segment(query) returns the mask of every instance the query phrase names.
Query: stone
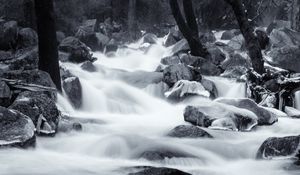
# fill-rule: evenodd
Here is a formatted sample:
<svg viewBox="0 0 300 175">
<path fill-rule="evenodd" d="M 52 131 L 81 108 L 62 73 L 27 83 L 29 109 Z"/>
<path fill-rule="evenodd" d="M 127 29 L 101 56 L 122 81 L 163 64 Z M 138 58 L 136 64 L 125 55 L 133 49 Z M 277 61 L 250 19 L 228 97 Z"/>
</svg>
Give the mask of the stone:
<svg viewBox="0 0 300 175">
<path fill-rule="evenodd" d="M 57 31 L 56 34 L 58 45 L 66 38 L 65 32 L 64 34 L 62 31 Z"/>
<path fill-rule="evenodd" d="M 168 47 L 173 45 L 177 42 L 174 37 L 171 33 L 167 33 L 169 34 L 165 37 L 164 43 L 163 43 L 165 47 Z"/>
<path fill-rule="evenodd" d="M 20 30 L 18 34 L 18 44 L 17 48 L 20 49 L 30 47 L 37 46 L 38 42 L 38 36 L 35 30 L 34 30 L 30 28 L 24 28 Z"/>
<path fill-rule="evenodd" d="M 172 137 L 183 138 L 213 138 L 208 132 L 203 129 L 202 129 L 199 127 L 191 125 L 180 125 L 171 130 L 168 134 L 168 136 Z"/>
<path fill-rule="evenodd" d="M 296 118 L 298 118 L 296 119 L 300 118 L 300 110 L 293 108 L 294 107 L 285 106 L 284 109 L 285 113 L 289 116 L 287 117 Z"/>
<path fill-rule="evenodd" d="M 244 78 L 243 78 L 247 73 L 247 72 L 249 69 L 243 66 L 236 66 L 234 67 L 230 67 L 225 70 L 221 75 L 223 77 L 227 78 L 231 78 L 239 80 L 244 80 Z"/>
<path fill-rule="evenodd" d="M 10 71 L 17 70 L 33 70 L 38 68 L 38 62 L 39 60 L 38 51 L 37 47 L 27 47 L 29 48 L 18 50 L 17 50 L 15 54 L 11 56 L 11 57 L 9 60 L 2 62 L 7 65 Z"/>
<path fill-rule="evenodd" d="M 1 23 L 0 26 L 0 50 L 9 50 L 14 48 L 17 42 L 18 30 L 18 25 L 16 21 L 7 21 L 9 22 Z"/>
<path fill-rule="evenodd" d="M 156 35 L 152 33 L 148 33 L 146 34 L 142 37 L 142 41 L 143 43 L 156 44 L 157 43 L 157 39 L 158 39 Z"/>
<path fill-rule="evenodd" d="M 274 29 L 270 35 L 270 44 L 271 44 L 273 48 L 280 48 L 286 46 L 296 46 L 300 45 L 300 36 L 299 32 L 297 32 L 285 27 L 285 28 L 278 29 Z"/>
<path fill-rule="evenodd" d="M 179 53 L 186 52 L 190 50 L 190 48 L 186 39 L 181 39 L 183 40 L 178 41 L 173 47 L 171 51 L 172 53 L 172 55 L 178 54 Z"/>
<path fill-rule="evenodd" d="M 205 89 L 210 93 L 210 98 L 214 99 L 218 97 L 218 91 L 214 82 L 205 78 L 201 78 L 200 82 Z"/>
<path fill-rule="evenodd" d="M 216 65 L 212 63 L 213 62 L 208 59 L 207 59 L 200 57 L 196 57 L 198 59 L 191 65 L 195 68 L 195 72 L 196 71 L 202 75 L 213 76 L 217 76 L 221 74 L 221 72 L 220 68 Z M 195 56 L 192 56 L 190 57 L 194 57 Z"/>
<path fill-rule="evenodd" d="M 148 85 L 152 84 L 156 84 L 162 82 L 163 78 L 163 73 L 159 72 L 153 72 L 141 71 L 127 72 L 123 71 L 125 72 L 120 72 L 119 77 L 122 80 L 127 83 L 136 87 L 142 88 L 146 88 Z"/>
<path fill-rule="evenodd" d="M 229 58 L 228 58 L 221 63 L 221 65 L 222 69 L 226 70 L 227 69 L 240 66 L 243 67 L 248 68 L 252 67 L 252 65 L 250 59 L 248 58 L 243 57 L 241 54 L 236 53 L 229 55 Z"/>
<path fill-rule="evenodd" d="M 18 111 L 24 114 L 30 118 L 33 122 L 35 126 L 37 129 L 37 133 L 40 135 L 51 136 L 55 134 L 56 132 L 59 120 L 59 112 L 56 106 L 56 104 L 54 100 L 50 98 L 46 95 L 39 92 L 34 92 L 27 91 L 20 93 L 9 109 L 13 109 Z"/>
<path fill-rule="evenodd" d="M 96 72 L 97 70 L 97 69 L 93 64 L 93 63 L 89 61 L 85 61 L 80 67 L 84 70 L 88 71 L 89 72 Z"/>
<path fill-rule="evenodd" d="M 10 105 L 12 96 L 12 93 L 9 87 L 4 81 L 0 81 L 0 106 L 7 107 Z"/>
<path fill-rule="evenodd" d="M 105 49 L 105 53 L 108 54 L 114 52 L 116 52 L 117 51 L 119 46 L 118 45 L 117 41 L 113 39 L 112 39 L 106 44 Z"/>
<path fill-rule="evenodd" d="M 294 157 L 298 150 L 300 141 L 300 136 L 290 136 L 286 137 L 271 137 L 264 141 L 257 152 L 256 157 L 258 159 L 270 159 L 278 157 Z"/>
<path fill-rule="evenodd" d="M 130 173 L 127 175 L 192 175 L 189 173 L 187 173 L 176 169 L 164 167 L 150 167 L 146 166 L 148 167 L 136 168 L 137 170 L 138 168 L 138 172 Z"/>
<path fill-rule="evenodd" d="M 205 33 L 200 32 L 199 34 L 199 38 L 202 44 L 203 43 L 212 43 L 216 41 L 216 37 L 214 36 L 213 32 L 209 31 L 211 32 L 203 32 Z"/>
<path fill-rule="evenodd" d="M 211 60 L 213 64 L 218 65 L 226 59 L 226 56 L 219 48 L 215 47 L 209 47 L 208 49 L 208 53 L 209 51 L 211 58 L 210 56 L 210 60 Z"/>
<path fill-rule="evenodd" d="M 169 99 L 174 100 L 179 100 L 184 98 L 188 96 L 192 96 L 196 95 L 206 97 L 210 97 L 210 92 L 209 92 L 203 87 L 201 83 L 195 81 L 181 80 L 180 80 L 175 83 L 175 85 L 169 91 L 165 92 L 165 96 Z"/>
<path fill-rule="evenodd" d="M 193 156 L 183 152 L 171 149 L 165 148 L 156 148 L 152 150 L 145 151 L 142 153 L 141 153 L 139 157 L 151 161 L 159 161 L 163 160 L 167 158 L 169 159 L 174 158 L 180 158 L 193 157 Z"/>
<path fill-rule="evenodd" d="M 246 109 L 254 113 L 258 118 L 258 125 L 271 125 L 276 122 L 278 121 L 278 117 L 276 115 L 272 115 L 272 113 L 263 107 L 254 102 L 252 99 L 245 98 L 239 99 L 228 99 L 224 98 L 222 99 L 218 99 L 217 101 L 225 104 L 234 106 L 238 108 Z"/>
<path fill-rule="evenodd" d="M 183 64 L 178 64 L 176 65 L 171 65 L 165 68 L 163 72 L 163 81 L 171 87 L 178 81 L 181 80 L 192 80 L 193 78 L 193 76 L 189 68 Z"/>
<path fill-rule="evenodd" d="M 224 40 L 230 40 L 234 37 L 236 36 L 234 32 L 235 29 L 231 30 L 227 30 L 222 33 L 221 39 Z"/>
<path fill-rule="evenodd" d="M 182 54 L 179 54 L 180 61 L 186 65 L 192 65 L 197 61 L 198 57 L 192 56 L 190 54 L 184 53 L 180 53 Z"/>
<path fill-rule="evenodd" d="M 274 29 L 278 29 L 286 27 L 289 28 L 291 28 L 291 23 L 290 21 L 278 20 L 274 20 L 267 28 L 267 30 L 266 30 L 269 35 Z"/>
<path fill-rule="evenodd" d="M 235 50 L 242 50 L 245 46 L 245 42 L 244 38 L 242 34 L 238 35 L 234 37 L 228 42 L 228 46 L 234 49 Z"/>
<path fill-rule="evenodd" d="M 71 103 L 75 108 L 80 108 L 82 104 L 82 89 L 80 81 L 78 77 L 70 77 L 63 80 L 63 88 Z"/>
<path fill-rule="evenodd" d="M 17 111 L 5 108 L 0 106 L 0 147 L 16 147 L 23 148 L 34 147 L 36 142 L 35 129 L 34 125 L 30 118 L 21 113 Z"/>
<path fill-rule="evenodd" d="M 181 62 L 180 58 L 176 55 L 172 56 L 170 56 L 162 58 L 161 60 L 161 64 L 168 65 L 174 65 L 182 63 Z"/>
</svg>

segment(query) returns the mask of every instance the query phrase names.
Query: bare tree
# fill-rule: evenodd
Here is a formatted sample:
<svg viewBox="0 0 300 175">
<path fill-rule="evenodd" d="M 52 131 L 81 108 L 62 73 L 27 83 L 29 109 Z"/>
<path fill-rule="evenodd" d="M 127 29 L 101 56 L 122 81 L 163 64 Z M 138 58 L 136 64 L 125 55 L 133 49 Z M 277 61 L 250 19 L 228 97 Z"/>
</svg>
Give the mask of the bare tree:
<svg viewBox="0 0 300 175">
<path fill-rule="evenodd" d="M 138 36 L 137 35 L 138 28 L 136 16 L 136 0 L 129 0 L 128 9 L 128 29 L 130 36 L 131 39 L 137 39 Z"/>
<path fill-rule="evenodd" d="M 253 26 L 251 25 L 249 20 L 247 16 L 247 11 L 241 0 L 225 0 L 232 8 L 233 10 L 239 25 L 241 32 L 244 36 L 247 49 L 248 49 L 249 55 L 252 61 L 252 65 L 255 71 L 261 74 L 265 72 L 264 67 L 264 62 L 260 46 L 258 39 L 255 34 Z"/>
<path fill-rule="evenodd" d="M 61 82 L 59 68 L 58 55 L 57 44 L 55 24 L 54 15 L 53 1 L 51 0 L 35 0 L 35 7 L 37 22 L 37 30 L 39 42 L 38 46 L 39 48 L 39 69 L 45 71 L 49 73 L 58 90 L 61 91 Z"/>
<path fill-rule="evenodd" d="M 184 15 L 186 19 L 184 19 L 183 15 L 180 10 L 179 5 L 177 0 L 171 0 L 169 1 L 172 12 L 172 13 L 175 19 L 179 29 L 188 42 L 189 45 L 191 50 L 191 54 L 195 56 L 200 56 L 205 58 L 209 56 L 209 53 L 206 48 L 200 41 L 198 33 L 198 27 L 195 16 L 192 1 L 190 0 L 182 0 L 183 6 Z"/>
</svg>

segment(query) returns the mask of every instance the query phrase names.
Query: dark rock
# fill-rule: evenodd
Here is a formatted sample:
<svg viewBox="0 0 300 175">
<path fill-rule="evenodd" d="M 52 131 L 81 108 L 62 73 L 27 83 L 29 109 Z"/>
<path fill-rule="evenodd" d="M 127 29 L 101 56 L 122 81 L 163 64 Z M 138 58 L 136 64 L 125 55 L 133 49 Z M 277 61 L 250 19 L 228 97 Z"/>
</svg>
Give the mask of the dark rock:
<svg viewBox="0 0 300 175">
<path fill-rule="evenodd" d="M 12 52 L 10 51 L 4 51 L 0 50 L 0 62 L 4 62 L 11 59 L 12 55 Z"/>
<path fill-rule="evenodd" d="M 191 65 L 196 62 L 198 58 L 190 55 L 190 54 L 185 53 L 181 53 L 180 55 L 179 53 L 179 57 L 182 63 L 184 63 L 186 65 Z"/>
<path fill-rule="evenodd" d="M 191 65 L 195 68 L 197 68 L 194 70 L 203 75 L 213 76 L 217 76 L 221 74 L 221 70 L 214 64 L 210 60 L 200 57 L 195 57 L 198 59 Z M 193 57 L 195 56 L 190 56 Z"/>
<path fill-rule="evenodd" d="M 278 117 L 272 114 L 271 112 L 264 108 L 260 106 L 252 100 L 247 98 L 243 98 L 245 99 L 221 99 L 217 100 L 218 102 L 230 105 L 235 106 L 239 108 L 246 109 L 253 112 L 258 118 L 258 125 L 270 125 L 278 121 Z"/>
<path fill-rule="evenodd" d="M 300 117 L 300 111 L 299 110 L 292 107 L 286 106 L 284 108 L 285 113 L 289 116 L 287 117 L 295 118 L 299 119 Z"/>
<path fill-rule="evenodd" d="M 221 65 L 222 69 L 226 70 L 227 69 L 240 66 L 242 67 L 249 68 L 252 66 L 251 61 L 247 58 L 243 57 L 241 54 L 235 53 L 233 54 L 231 54 L 229 58 L 224 61 L 223 61 Z"/>
<path fill-rule="evenodd" d="M 285 46 L 296 46 L 300 45 L 300 36 L 299 32 L 297 32 L 288 28 L 284 27 L 286 28 L 277 29 L 273 30 L 271 34 L 270 35 L 270 42 L 273 48 L 278 48 Z"/>
<path fill-rule="evenodd" d="M 289 21 L 280 20 L 276 20 L 272 22 L 267 28 L 267 33 L 269 34 L 274 30 L 272 29 L 277 29 L 286 27 L 291 28 L 291 22 Z"/>
<path fill-rule="evenodd" d="M 226 59 L 226 56 L 219 48 L 215 47 L 209 47 L 208 49 L 208 53 L 209 52 L 211 57 L 210 58 L 213 64 L 218 65 Z"/>
<path fill-rule="evenodd" d="M 36 46 L 38 43 L 38 37 L 37 32 L 30 28 L 24 28 L 20 30 L 18 34 L 18 44 L 17 48 L 19 49 L 24 48 Z"/>
<path fill-rule="evenodd" d="M 213 138 L 209 133 L 202 129 L 196 126 L 190 125 L 180 125 L 171 130 L 168 134 L 168 136 L 172 137 L 185 138 Z"/>
<path fill-rule="evenodd" d="M 201 78 L 201 80 L 200 81 L 204 88 L 209 92 L 210 92 L 210 98 L 214 99 L 218 97 L 218 91 L 214 82 L 209 80 L 205 78 Z"/>
<path fill-rule="evenodd" d="M 164 44 L 165 47 L 168 47 L 173 45 L 177 42 L 174 37 L 171 33 L 168 33 L 168 34 L 165 39 Z"/>
<path fill-rule="evenodd" d="M 18 26 L 16 21 L 10 21 L 0 24 L 0 50 L 9 50 L 15 47 L 15 46 L 17 42 L 18 30 Z"/>
<path fill-rule="evenodd" d="M 137 172 L 133 173 L 129 173 L 128 175 L 191 175 L 191 174 L 175 169 L 163 167 L 144 167 L 140 168 L 140 167 L 137 169 L 142 169 Z"/>
<path fill-rule="evenodd" d="M 34 147 L 36 142 L 35 132 L 34 130 L 35 128 L 33 123 L 30 118 L 19 112 L 14 110 L 3 108 L 5 107 L 0 107 L 0 141 L 1 139 L 0 147 L 19 147 L 23 148 Z"/>
<path fill-rule="evenodd" d="M 15 99 L 14 103 L 8 108 L 16 110 L 23 113 L 31 119 L 35 125 L 37 129 L 37 133 L 41 135 L 54 135 L 56 132 L 59 120 L 59 112 L 56 106 L 56 105 L 55 101 L 50 98 L 46 95 L 39 92 L 34 92 L 27 91 L 20 93 L 16 100 Z"/>
<path fill-rule="evenodd" d="M 234 49 L 235 50 L 243 50 L 245 46 L 245 42 L 244 38 L 242 34 L 238 35 L 234 37 L 228 42 L 228 46 Z"/>
<path fill-rule="evenodd" d="M 257 125 L 257 117 L 252 113 L 245 110 L 243 112 L 236 110 L 232 109 L 232 107 L 225 106 L 217 103 L 214 103 L 216 104 L 201 106 L 187 106 L 184 111 L 184 120 L 193 124 L 197 126 L 205 127 L 209 127 L 219 129 L 244 131 L 248 131 L 252 129 L 253 127 Z"/>
<path fill-rule="evenodd" d="M 190 51 L 190 48 L 186 39 L 183 39 L 179 41 L 173 46 L 172 50 L 172 54 L 174 55 L 178 53 L 187 52 L 189 49 Z"/>
<path fill-rule="evenodd" d="M 179 26 L 175 26 L 170 29 L 170 33 L 174 38 L 176 41 L 179 41 L 183 39 L 184 38 L 178 27 Z"/>
<path fill-rule="evenodd" d="M 118 46 L 119 47 L 117 42 L 113 39 L 112 39 L 106 44 L 105 49 L 105 53 L 107 54 L 112 52 L 116 52 L 118 50 Z"/>
<path fill-rule="evenodd" d="M 221 37 L 222 40 L 231 40 L 234 36 L 235 38 L 236 34 L 234 32 L 235 29 L 231 30 L 228 30 L 224 32 L 223 33 Z"/>
<path fill-rule="evenodd" d="M 267 33 L 263 30 L 259 30 L 261 29 L 255 31 L 255 32 L 259 42 L 261 49 L 264 49 L 262 50 L 266 49 L 269 44 L 270 39 L 269 38 Z"/>
<path fill-rule="evenodd" d="M 10 89 L 7 84 L 3 81 L 0 81 L 0 106 L 7 107 L 9 106 L 11 102 L 12 94 Z"/>
<path fill-rule="evenodd" d="M 166 158 L 178 158 L 193 157 L 193 156 L 179 151 L 168 149 L 167 149 L 161 148 L 163 149 L 158 149 L 146 151 L 142 153 L 139 157 L 142 158 L 152 161 L 157 161 L 164 160 Z"/>
<path fill-rule="evenodd" d="M 143 43 L 156 44 L 157 42 L 157 36 L 155 34 L 151 33 L 146 33 L 148 34 L 145 34 L 142 38 Z"/>
<path fill-rule="evenodd" d="M 273 137 L 269 138 L 263 142 L 258 151 L 256 157 L 259 159 L 269 159 L 273 158 L 286 156 L 290 157 L 295 156 L 299 148 L 300 136 L 291 136 L 287 137 Z"/>
<path fill-rule="evenodd" d="M 181 80 L 192 80 L 193 78 L 193 76 L 191 72 L 188 67 L 182 64 L 179 64 L 175 65 L 171 65 L 165 68 L 163 72 L 163 81 L 171 87 L 178 81 Z"/>
<path fill-rule="evenodd" d="M 202 43 L 212 43 L 216 41 L 216 39 L 213 33 L 214 32 L 209 31 L 211 32 L 200 33 L 202 32 L 199 33 L 199 38 Z"/>
<path fill-rule="evenodd" d="M 269 60 L 269 64 L 285 69 L 295 72 L 300 72 L 300 63 L 299 59 L 300 55 L 300 45 L 298 46 L 291 46 L 287 45 L 281 48 L 279 48 L 273 49 L 269 54 L 269 55 L 272 59 L 273 60 Z"/>
<path fill-rule="evenodd" d="M 88 61 L 85 61 L 81 66 L 82 69 L 90 72 L 95 72 L 97 70 L 95 66 L 94 66 L 92 62 Z"/>
<path fill-rule="evenodd" d="M 277 80 L 275 79 L 270 79 L 272 80 L 265 81 L 265 82 L 263 86 L 264 88 L 270 90 L 272 92 L 276 92 L 280 90 L 280 86 Z"/>
<path fill-rule="evenodd" d="M 65 79 L 70 77 L 74 77 L 74 76 L 67 68 L 60 66 L 60 73 L 62 80 L 66 80 Z"/>
<path fill-rule="evenodd" d="M 90 49 L 83 43 L 78 39 L 74 37 L 68 37 L 64 39 L 59 46 L 59 50 L 63 52 L 65 52 L 69 54 L 67 58 L 67 61 L 78 63 L 80 63 L 86 61 L 94 61 L 94 59 L 90 53 Z M 65 61 L 63 58 L 61 61 Z"/>
<path fill-rule="evenodd" d="M 63 88 L 69 99 L 72 104 L 75 108 L 80 108 L 82 104 L 82 89 L 81 84 L 78 77 L 70 77 L 63 80 Z"/>
<path fill-rule="evenodd" d="M 66 35 L 61 31 L 57 31 L 56 34 L 58 45 L 66 38 Z"/>
<path fill-rule="evenodd" d="M 249 70 L 249 69 L 243 66 L 237 66 L 233 67 L 230 67 L 225 70 L 221 75 L 222 77 L 231 78 L 235 79 L 242 80 L 242 76 L 246 75 L 248 70 Z"/>
<path fill-rule="evenodd" d="M 161 64 L 168 65 L 174 65 L 182 63 L 181 62 L 180 58 L 176 55 L 175 56 L 171 56 L 165 57 L 161 59 Z"/>
</svg>

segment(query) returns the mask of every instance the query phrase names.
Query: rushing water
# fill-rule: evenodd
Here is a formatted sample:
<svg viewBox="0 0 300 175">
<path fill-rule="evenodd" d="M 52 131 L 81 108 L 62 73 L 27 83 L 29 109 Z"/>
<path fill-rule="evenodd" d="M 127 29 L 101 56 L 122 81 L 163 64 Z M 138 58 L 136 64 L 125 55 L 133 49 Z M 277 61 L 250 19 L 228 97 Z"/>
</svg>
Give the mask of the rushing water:
<svg viewBox="0 0 300 175">
<path fill-rule="evenodd" d="M 79 110 L 73 109 L 66 98 L 60 95 L 58 99 L 58 105 L 62 111 L 72 116 L 99 120 L 99 122 L 83 124 L 83 132 L 60 133 L 55 138 L 48 138 L 38 137 L 37 142 L 37 148 L 30 150 L 24 150 L 12 149 L 0 150 L 0 175 L 7 175 L 107 175 L 124 175 L 127 171 L 126 167 L 143 166 L 147 165 L 173 167 L 193 174 L 206 175 L 276 175 L 299 174 L 297 172 L 285 171 L 285 167 L 290 161 L 282 159 L 269 161 L 255 161 L 255 154 L 262 142 L 267 138 L 273 136 L 299 135 L 300 131 L 300 121 L 286 118 L 280 118 L 278 123 L 271 126 L 260 127 L 250 132 L 235 132 L 211 130 L 206 130 L 216 138 L 212 139 L 182 139 L 165 137 L 166 133 L 176 126 L 185 123 L 183 119 L 183 110 L 186 104 L 170 104 L 161 97 L 164 88 L 164 84 L 152 84 L 148 85 L 142 72 L 134 73 L 134 71 L 153 71 L 159 63 L 162 56 L 168 54 L 168 49 L 158 44 L 151 47 L 145 55 L 143 51 L 136 50 L 140 43 L 129 45 L 134 49 L 121 49 L 113 57 L 107 57 L 100 53 L 95 53 L 99 60 L 94 63 L 99 71 L 91 73 L 82 70 L 79 65 L 68 63 L 64 64 L 71 72 L 80 78 L 83 90 L 83 107 Z M 146 150 L 161 149 L 161 148 L 182 151 L 194 155 L 194 158 L 174 158 L 151 162 L 137 156 Z M 231 80 L 209 77 L 216 85 L 221 96 L 235 98 L 244 97 L 245 91 L 245 86 Z M 187 102 L 196 104 L 206 101 L 200 98 Z M 133 83 L 128 84 L 128 79 Z"/>
</svg>

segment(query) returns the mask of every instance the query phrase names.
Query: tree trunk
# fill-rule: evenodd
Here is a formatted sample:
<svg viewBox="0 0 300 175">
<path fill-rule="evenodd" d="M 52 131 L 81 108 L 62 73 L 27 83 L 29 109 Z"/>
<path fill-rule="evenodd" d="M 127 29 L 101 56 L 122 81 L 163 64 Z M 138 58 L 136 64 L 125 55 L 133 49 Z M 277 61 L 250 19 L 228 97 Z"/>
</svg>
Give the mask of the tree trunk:
<svg viewBox="0 0 300 175">
<path fill-rule="evenodd" d="M 206 58 L 210 55 L 209 54 L 205 46 L 200 42 L 198 34 L 198 28 L 193 8 L 192 1 L 190 0 L 183 0 L 183 6 L 186 19 L 186 22 L 180 10 L 179 5 L 177 0 L 171 0 L 169 1 L 172 12 L 172 13 L 175 19 L 179 29 L 185 38 L 187 40 L 191 50 L 191 54 L 195 56 L 200 56 Z"/>
<path fill-rule="evenodd" d="M 24 20 L 26 28 L 27 27 L 29 27 L 36 30 L 36 21 L 35 16 L 34 1 L 32 0 L 24 0 L 23 3 Z"/>
<path fill-rule="evenodd" d="M 57 89 L 61 92 L 61 83 L 59 66 L 58 57 L 57 42 L 55 24 L 54 18 L 54 14 L 53 1 L 51 0 L 35 0 L 35 7 L 37 22 L 37 30 L 39 42 L 38 46 L 39 48 L 39 69 L 49 73 Z"/>
<path fill-rule="evenodd" d="M 292 29 L 296 31 L 300 32 L 300 0 L 294 0 L 292 6 L 291 21 Z"/>
<path fill-rule="evenodd" d="M 249 55 L 252 61 L 252 65 L 255 71 L 261 74 L 265 72 L 264 67 L 264 63 L 259 42 L 255 34 L 254 29 L 251 25 L 248 19 L 245 6 L 243 5 L 241 0 L 224 0 L 231 6 L 233 10 L 239 25 L 241 32 L 244 36 L 247 49 L 248 49 Z"/>
<path fill-rule="evenodd" d="M 136 0 L 129 0 L 128 9 L 128 29 L 130 36 L 130 38 L 134 40 L 137 39 L 138 36 L 137 35 L 138 30 L 137 27 L 138 27 L 136 19 Z"/>
</svg>

